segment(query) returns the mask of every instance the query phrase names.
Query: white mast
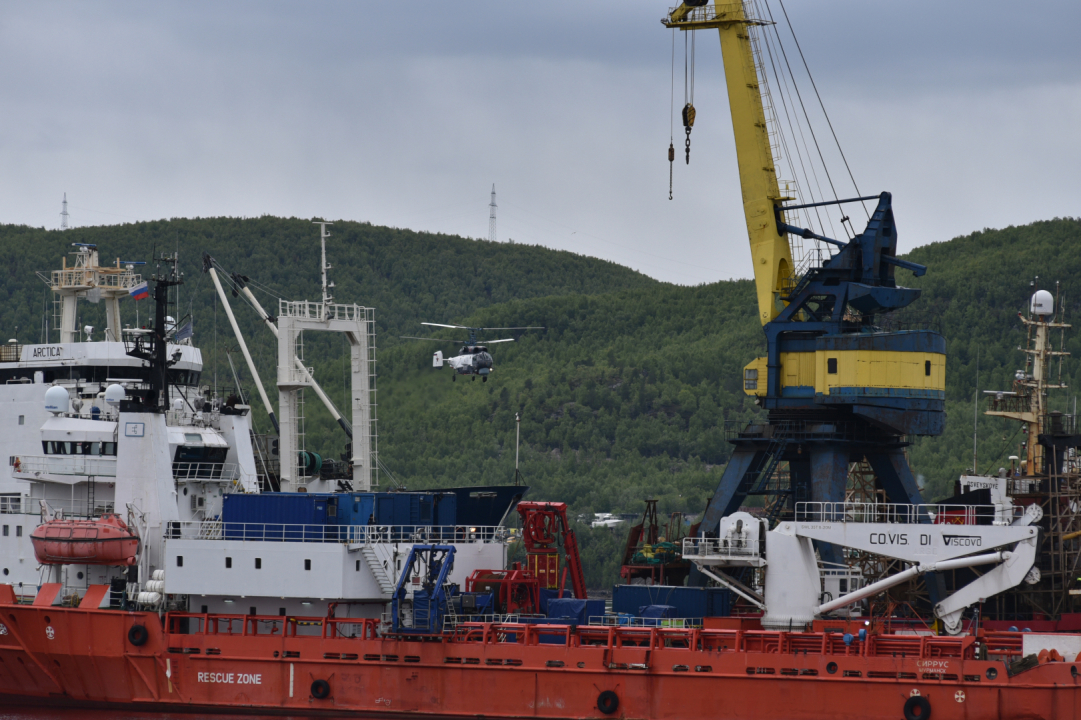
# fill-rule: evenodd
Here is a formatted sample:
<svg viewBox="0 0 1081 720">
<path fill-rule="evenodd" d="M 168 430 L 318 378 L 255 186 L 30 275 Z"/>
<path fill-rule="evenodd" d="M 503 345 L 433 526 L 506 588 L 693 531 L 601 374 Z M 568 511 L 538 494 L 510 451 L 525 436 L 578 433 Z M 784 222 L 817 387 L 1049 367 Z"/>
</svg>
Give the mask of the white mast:
<svg viewBox="0 0 1081 720">
<path fill-rule="evenodd" d="M 329 292 L 334 286 L 332 282 L 328 284 L 327 275 L 327 270 L 332 268 L 327 264 L 325 240 L 330 237 L 330 233 L 326 229 L 326 225 L 332 225 L 333 223 L 322 221 L 317 221 L 312 223 L 320 226 L 321 230 L 320 234 L 321 242 L 321 267 L 322 289 L 322 302 L 324 306 L 328 306 L 333 299 Z"/>
<path fill-rule="evenodd" d="M 493 183 L 491 195 L 489 226 L 489 241 L 494 242 L 496 241 L 496 211 L 497 207 L 496 202 L 496 197 L 495 186 Z"/>
</svg>

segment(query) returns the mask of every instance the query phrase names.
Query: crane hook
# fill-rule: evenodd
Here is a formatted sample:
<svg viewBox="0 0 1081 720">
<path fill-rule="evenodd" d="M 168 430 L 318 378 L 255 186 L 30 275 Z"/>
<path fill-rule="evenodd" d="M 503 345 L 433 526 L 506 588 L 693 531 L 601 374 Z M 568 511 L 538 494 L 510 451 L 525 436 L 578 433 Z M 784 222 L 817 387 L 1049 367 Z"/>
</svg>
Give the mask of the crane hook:
<svg viewBox="0 0 1081 720">
<path fill-rule="evenodd" d="M 681 112 L 686 134 L 686 139 L 685 143 L 686 149 L 686 163 L 689 164 L 690 147 L 691 143 L 690 138 L 691 132 L 696 116 L 696 111 L 691 103 L 687 103 Z"/>
<path fill-rule="evenodd" d="M 668 150 L 668 159 L 670 163 L 670 181 L 669 200 L 673 199 L 672 187 L 673 183 L 673 172 L 675 152 L 674 147 L 674 141 L 672 141 Z"/>
</svg>

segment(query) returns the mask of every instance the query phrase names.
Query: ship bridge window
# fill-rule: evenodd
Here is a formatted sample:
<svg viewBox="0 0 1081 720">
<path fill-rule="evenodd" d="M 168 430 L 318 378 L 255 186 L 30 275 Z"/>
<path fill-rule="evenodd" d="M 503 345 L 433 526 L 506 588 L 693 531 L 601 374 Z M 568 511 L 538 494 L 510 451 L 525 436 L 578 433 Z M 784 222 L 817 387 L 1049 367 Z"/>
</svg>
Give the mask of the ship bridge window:
<svg viewBox="0 0 1081 720">
<path fill-rule="evenodd" d="M 176 450 L 174 458 L 174 462 L 179 463 L 224 463 L 229 448 L 219 447 L 207 447 L 180 445 Z"/>
<path fill-rule="evenodd" d="M 83 441 L 42 441 L 44 454 L 62 455 L 116 456 L 116 442 Z"/>
</svg>

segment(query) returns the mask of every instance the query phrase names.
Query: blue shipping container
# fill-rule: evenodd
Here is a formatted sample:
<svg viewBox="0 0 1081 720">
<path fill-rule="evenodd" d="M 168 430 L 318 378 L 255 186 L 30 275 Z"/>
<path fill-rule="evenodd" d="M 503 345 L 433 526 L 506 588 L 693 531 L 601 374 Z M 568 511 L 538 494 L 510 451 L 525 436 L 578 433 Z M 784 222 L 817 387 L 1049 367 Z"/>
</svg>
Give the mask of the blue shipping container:
<svg viewBox="0 0 1081 720">
<path fill-rule="evenodd" d="M 225 525 L 225 539 L 235 539 L 293 541 L 334 540 L 337 536 L 336 529 L 325 527 L 337 518 L 328 517 L 328 504 L 336 514 L 337 501 L 328 502 L 327 496 L 307 493 L 261 493 L 257 494 L 232 494 L 223 496 L 222 520 Z"/>
<path fill-rule="evenodd" d="M 625 613 L 637 615 L 640 607 L 652 605 L 669 605 L 675 608 L 675 617 L 684 618 L 696 618 L 726 616 L 730 614 L 731 599 L 729 590 L 721 588 L 708 588 L 671 586 L 621 585 L 614 588 L 612 608 L 614 613 Z"/>
<path fill-rule="evenodd" d="M 436 493 L 433 499 L 434 503 L 433 520 L 432 524 L 443 527 L 453 526 L 456 524 L 457 506 L 457 495 L 453 493 Z"/>
</svg>

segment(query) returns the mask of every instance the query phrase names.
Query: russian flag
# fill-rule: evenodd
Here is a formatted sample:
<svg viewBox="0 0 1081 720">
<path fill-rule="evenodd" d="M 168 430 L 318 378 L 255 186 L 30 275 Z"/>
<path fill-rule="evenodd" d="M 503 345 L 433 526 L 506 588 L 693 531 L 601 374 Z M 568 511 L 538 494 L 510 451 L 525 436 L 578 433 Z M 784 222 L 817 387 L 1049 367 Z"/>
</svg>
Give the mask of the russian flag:
<svg viewBox="0 0 1081 720">
<path fill-rule="evenodd" d="M 148 281 L 145 281 L 140 284 L 132 288 L 128 293 L 136 300 L 145 299 L 149 297 Z"/>
</svg>

